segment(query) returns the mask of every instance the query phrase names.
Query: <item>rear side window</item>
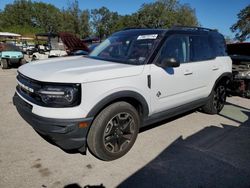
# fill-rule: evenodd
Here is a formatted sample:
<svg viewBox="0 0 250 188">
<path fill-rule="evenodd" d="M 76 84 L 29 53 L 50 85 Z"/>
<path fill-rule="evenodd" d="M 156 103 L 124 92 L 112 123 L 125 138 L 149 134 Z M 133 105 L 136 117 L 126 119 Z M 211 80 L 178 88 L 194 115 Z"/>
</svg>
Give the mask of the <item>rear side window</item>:
<svg viewBox="0 0 250 188">
<path fill-rule="evenodd" d="M 208 36 L 206 35 L 202 35 L 200 36 L 190 36 L 190 53 L 191 51 L 190 61 L 194 62 L 197 61 L 202 61 L 212 59 L 216 58 L 215 57 L 215 56 L 212 49 L 210 45 L 210 41 Z"/>
<path fill-rule="evenodd" d="M 224 38 L 221 34 L 216 34 L 218 33 L 214 34 L 211 35 L 212 47 L 215 54 L 215 56 L 225 56 L 227 55 L 226 50 L 226 46 Z"/>
</svg>

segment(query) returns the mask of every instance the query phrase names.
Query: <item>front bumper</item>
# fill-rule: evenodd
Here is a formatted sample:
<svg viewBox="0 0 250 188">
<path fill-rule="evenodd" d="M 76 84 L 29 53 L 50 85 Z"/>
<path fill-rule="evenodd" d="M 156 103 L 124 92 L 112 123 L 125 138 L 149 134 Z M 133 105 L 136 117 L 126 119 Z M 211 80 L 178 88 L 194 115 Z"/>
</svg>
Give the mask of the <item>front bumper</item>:
<svg viewBox="0 0 250 188">
<path fill-rule="evenodd" d="M 10 65 L 19 64 L 22 58 L 11 58 L 10 57 L 9 62 Z"/>
<path fill-rule="evenodd" d="M 68 119 L 58 119 L 48 118 L 42 117 L 32 113 L 32 105 L 29 104 L 22 99 L 16 94 L 15 94 L 13 98 L 13 103 L 16 107 L 17 110 L 23 119 L 31 125 L 41 136 L 45 137 L 46 140 L 50 141 L 61 148 L 65 150 L 73 150 L 78 149 L 82 152 L 86 152 L 86 140 L 88 131 L 93 118 Z M 87 127 L 83 128 L 79 128 L 79 123 L 83 123 L 87 123 Z"/>
</svg>

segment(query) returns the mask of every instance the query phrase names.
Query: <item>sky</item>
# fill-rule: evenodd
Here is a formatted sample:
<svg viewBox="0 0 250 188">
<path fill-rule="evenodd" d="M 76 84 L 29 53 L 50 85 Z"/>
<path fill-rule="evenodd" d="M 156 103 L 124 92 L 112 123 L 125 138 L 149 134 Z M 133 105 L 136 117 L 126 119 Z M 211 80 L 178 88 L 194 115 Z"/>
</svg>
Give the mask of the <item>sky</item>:
<svg viewBox="0 0 250 188">
<path fill-rule="evenodd" d="M 234 37 L 234 34 L 230 31 L 230 27 L 237 21 L 237 15 L 241 9 L 245 8 L 246 6 L 250 4 L 250 0 L 178 0 L 184 4 L 188 4 L 195 9 L 198 20 L 202 27 L 206 27 L 214 29 L 218 29 L 221 33 L 232 38 Z M 141 6 L 144 3 L 154 2 L 154 0 L 78 0 L 81 9 L 90 9 L 99 8 L 105 6 L 112 11 L 117 11 L 120 15 L 130 14 L 136 12 Z M 52 4 L 59 8 L 67 7 L 70 0 L 35 0 L 40 1 Z M 15 0 L 0 0 L 0 9 L 4 9 L 5 5 L 13 2 Z"/>
</svg>

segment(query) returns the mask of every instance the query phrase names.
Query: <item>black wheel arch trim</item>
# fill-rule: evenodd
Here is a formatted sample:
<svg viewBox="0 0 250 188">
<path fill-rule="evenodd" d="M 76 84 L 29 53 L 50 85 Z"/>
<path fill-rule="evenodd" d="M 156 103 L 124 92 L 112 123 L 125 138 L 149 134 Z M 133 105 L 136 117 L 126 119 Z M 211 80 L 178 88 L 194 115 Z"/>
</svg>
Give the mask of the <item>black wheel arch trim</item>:
<svg viewBox="0 0 250 188">
<path fill-rule="evenodd" d="M 135 100 L 139 103 L 142 108 L 142 113 L 143 117 L 144 117 L 148 116 L 149 112 L 149 108 L 146 100 L 142 95 L 137 92 L 133 91 L 125 90 L 127 91 L 122 91 L 116 92 L 104 98 L 95 105 L 89 112 L 87 116 L 88 117 L 95 117 L 99 112 L 110 104 L 120 101 L 126 101 L 126 99 L 130 99 Z M 130 104 L 133 105 L 135 104 Z"/>
<path fill-rule="evenodd" d="M 227 78 L 229 82 L 230 82 L 230 81 L 232 78 L 232 73 L 230 72 L 226 72 L 222 74 L 222 76 L 221 74 L 219 78 L 217 78 L 217 80 L 215 82 L 212 90 L 214 90 L 214 89 L 217 85 L 222 79 Z"/>
</svg>

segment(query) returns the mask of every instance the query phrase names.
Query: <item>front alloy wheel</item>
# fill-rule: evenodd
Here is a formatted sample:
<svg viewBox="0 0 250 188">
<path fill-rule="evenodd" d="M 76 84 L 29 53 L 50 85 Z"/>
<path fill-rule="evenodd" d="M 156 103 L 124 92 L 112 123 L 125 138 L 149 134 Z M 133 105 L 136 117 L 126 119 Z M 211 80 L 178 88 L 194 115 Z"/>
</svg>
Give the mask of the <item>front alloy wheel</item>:
<svg viewBox="0 0 250 188">
<path fill-rule="evenodd" d="M 112 153 L 118 153 L 124 151 L 128 147 L 130 142 L 131 142 L 132 138 L 135 133 L 135 122 L 131 114 L 124 112 L 118 114 L 111 119 L 106 126 L 103 138 L 103 140 L 106 150 Z"/>
<path fill-rule="evenodd" d="M 89 150 L 97 157 L 102 160 L 109 161 L 117 159 L 124 155 L 130 150 L 134 143 L 136 139 L 138 134 L 140 121 L 138 113 L 136 109 L 130 104 L 126 102 L 117 102 L 107 107 L 98 114 L 90 128 L 87 140 Z"/>
</svg>

